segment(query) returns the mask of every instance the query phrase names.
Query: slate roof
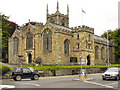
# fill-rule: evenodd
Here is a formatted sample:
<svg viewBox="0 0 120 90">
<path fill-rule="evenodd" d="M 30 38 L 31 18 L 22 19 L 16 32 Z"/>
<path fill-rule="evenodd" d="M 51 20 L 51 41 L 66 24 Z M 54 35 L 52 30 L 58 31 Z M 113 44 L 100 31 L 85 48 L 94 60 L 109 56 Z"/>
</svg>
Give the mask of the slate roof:
<svg viewBox="0 0 120 90">
<path fill-rule="evenodd" d="M 71 29 L 66 27 L 55 24 L 51 23 L 49 23 L 53 28 L 65 30 L 72 31 Z"/>
<path fill-rule="evenodd" d="M 107 39 L 105 38 L 99 37 L 101 36 L 94 35 L 94 39 L 97 40 L 105 42 L 107 42 Z"/>
</svg>

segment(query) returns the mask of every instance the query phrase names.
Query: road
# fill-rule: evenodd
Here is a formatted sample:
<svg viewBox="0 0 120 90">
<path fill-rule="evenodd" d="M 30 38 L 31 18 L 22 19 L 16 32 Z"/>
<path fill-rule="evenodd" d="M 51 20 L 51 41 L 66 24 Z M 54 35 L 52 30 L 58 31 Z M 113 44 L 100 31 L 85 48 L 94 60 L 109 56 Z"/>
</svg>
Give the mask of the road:
<svg viewBox="0 0 120 90">
<path fill-rule="evenodd" d="M 86 77 L 88 78 L 92 78 L 95 80 L 87 81 L 73 81 L 73 79 L 77 79 L 80 77 L 77 75 L 65 76 L 49 77 L 40 77 L 40 79 L 39 80 L 35 80 L 25 79 L 21 81 L 7 80 L 3 80 L 2 83 L 4 85 L 13 85 L 17 88 L 109 88 L 114 89 L 118 88 L 118 83 L 120 82 L 113 80 L 109 80 L 105 81 L 107 80 L 103 81 L 101 78 L 101 74 L 90 74 Z"/>
</svg>

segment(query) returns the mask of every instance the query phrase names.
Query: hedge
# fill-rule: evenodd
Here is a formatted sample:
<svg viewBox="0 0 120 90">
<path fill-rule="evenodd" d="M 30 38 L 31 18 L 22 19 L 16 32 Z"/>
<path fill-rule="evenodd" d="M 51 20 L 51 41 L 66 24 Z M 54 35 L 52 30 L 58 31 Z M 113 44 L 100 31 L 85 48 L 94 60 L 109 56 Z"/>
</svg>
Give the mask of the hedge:
<svg viewBox="0 0 120 90">
<path fill-rule="evenodd" d="M 33 67 L 37 70 L 44 70 L 48 69 L 52 70 L 61 69 L 65 68 L 63 69 L 67 68 L 65 69 L 70 68 L 72 68 L 70 69 L 75 68 L 81 68 L 81 66 L 79 65 L 55 65 L 57 66 L 52 65 L 40 66 L 37 67 L 32 65 L 25 65 L 27 66 L 23 66 L 23 68 L 29 67 Z M 82 66 L 82 68 L 86 68 L 84 67 L 89 68 L 107 68 L 109 66 L 107 65 L 94 65 L 92 66 Z M 120 64 L 111 64 L 110 67 L 116 67 L 120 66 Z M 13 68 L 13 67 L 9 69 L 11 70 L 15 69 Z"/>
<path fill-rule="evenodd" d="M 2 74 L 3 75 L 9 71 L 10 71 L 10 68 L 6 66 L 0 64 L 0 71 L 2 71 L 1 75 Z"/>
</svg>

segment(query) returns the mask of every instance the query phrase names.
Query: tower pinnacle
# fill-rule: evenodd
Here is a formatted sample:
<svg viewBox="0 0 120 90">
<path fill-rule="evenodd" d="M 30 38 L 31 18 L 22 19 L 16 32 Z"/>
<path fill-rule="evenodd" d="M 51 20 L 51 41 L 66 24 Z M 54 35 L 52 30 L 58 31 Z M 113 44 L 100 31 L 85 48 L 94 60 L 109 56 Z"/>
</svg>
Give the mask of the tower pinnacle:
<svg viewBox="0 0 120 90">
<path fill-rule="evenodd" d="M 69 17 L 69 5 L 67 3 L 67 14 Z"/>
<path fill-rule="evenodd" d="M 48 5 L 47 3 L 46 10 L 46 18 L 48 22 Z"/>
<path fill-rule="evenodd" d="M 57 12 L 59 12 L 59 4 L 58 0 L 57 1 Z"/>
</svg>

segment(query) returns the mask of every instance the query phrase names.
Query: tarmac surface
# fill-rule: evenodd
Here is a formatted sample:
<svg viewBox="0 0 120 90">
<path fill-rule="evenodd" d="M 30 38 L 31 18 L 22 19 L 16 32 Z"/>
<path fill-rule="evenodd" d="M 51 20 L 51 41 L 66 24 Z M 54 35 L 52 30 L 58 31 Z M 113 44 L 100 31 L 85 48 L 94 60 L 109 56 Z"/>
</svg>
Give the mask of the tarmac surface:
<svg viewBox="0 0 120 90">
<path fill-rule="evenodd" d="M 45 77 L 40 77 L 39 80 L 23 79 L 20 81 L 15 81 L 12 79 L 6 79 L 2 80 L 2 84 L 5 85 L 11 85 L 16 87 L 14 88 L 109 88 L 109 90 L 112 89 L 118 89 L 120 79 L 119 81 L 113 80 L 102 80 L 101 74 L 102 76 L 101 72 L 100 74 L 89 74 L 87 75 L 87 79 L 92 79 L 90 80 L 78 80 L 79 79 L 79 75 L 73 75 L 65 76 L 61 76 Z M 77 80 L 75 80 L 76 78 Z"/>
</svg>

